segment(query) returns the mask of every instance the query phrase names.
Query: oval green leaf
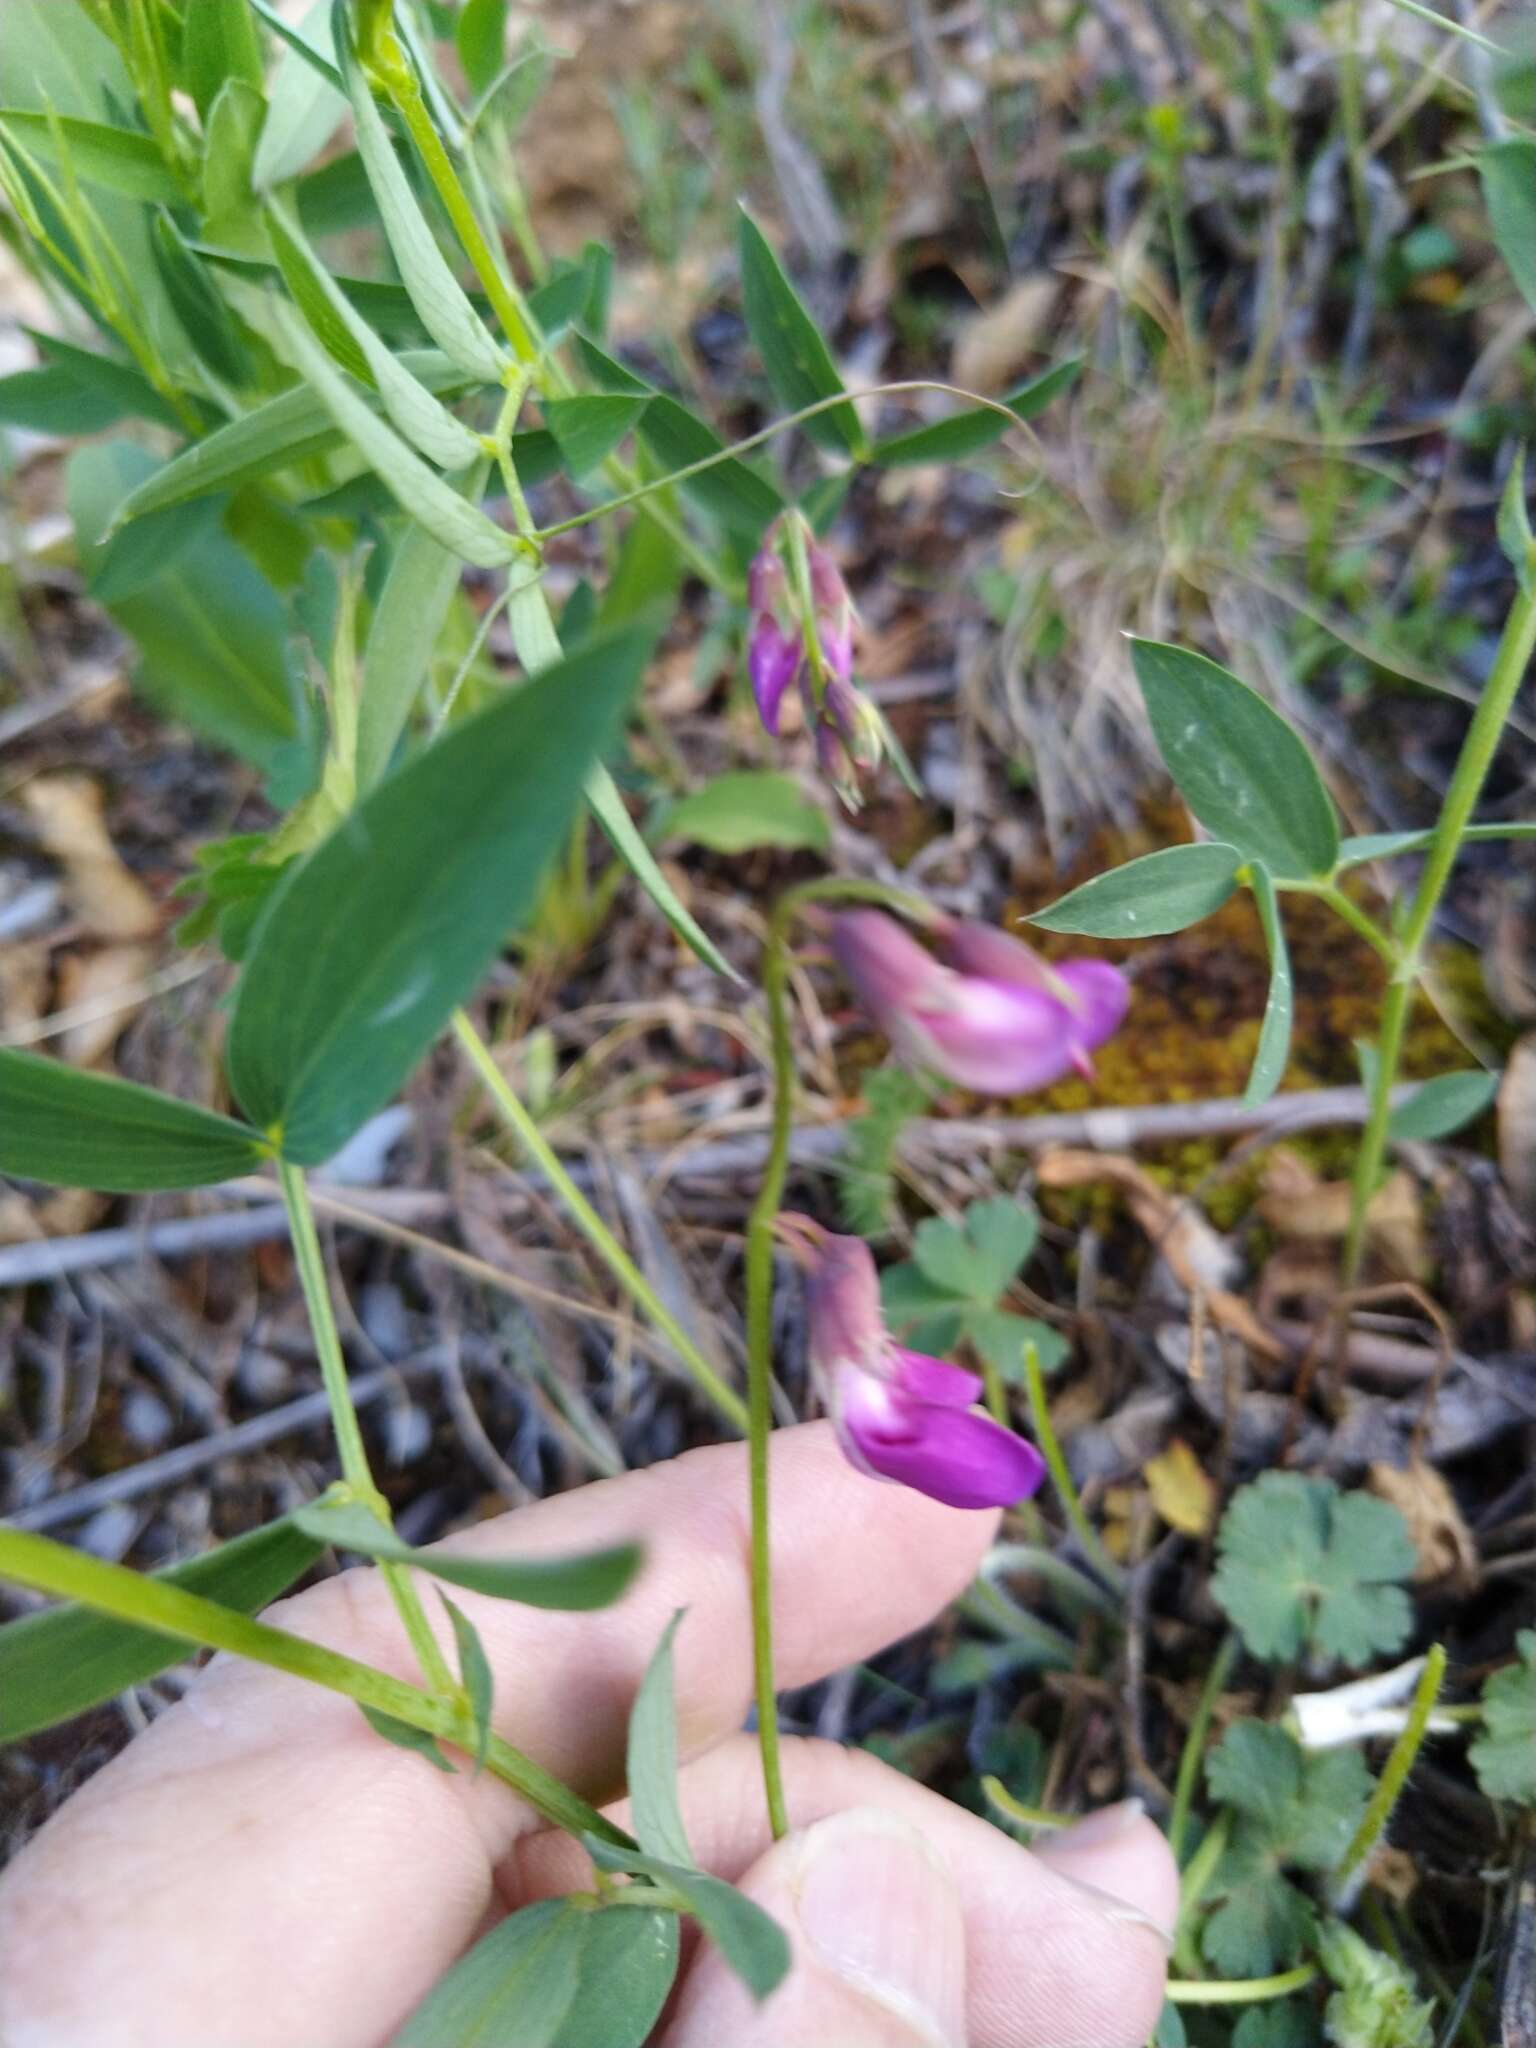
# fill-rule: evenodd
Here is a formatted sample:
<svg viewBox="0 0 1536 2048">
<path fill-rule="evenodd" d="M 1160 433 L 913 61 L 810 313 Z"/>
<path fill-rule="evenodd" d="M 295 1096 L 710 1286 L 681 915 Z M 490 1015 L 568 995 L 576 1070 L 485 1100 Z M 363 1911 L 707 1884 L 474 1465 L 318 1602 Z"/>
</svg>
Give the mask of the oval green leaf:
<svg viewBox="0 0 1536 2048">
<path fill-rule="evenodd" d="M 83 181 L 101 186 L 128 198 L 166 206 L 183 205 L 186 196 L 153 139 L 148 134 L 77 117 L 9 108 L 0 110 L 0 137 L 9 137 L 48 166 L 61 170 L 65 164 Z"/>
<path fill-rule="evenodd" d="M 234 1120 L 135 1083 L 66 1066 L 61 1061 L 13 1049 L 0 1049 L 0 1172 L 53 1185 L 86 1187 L 114 1194 L 206 1186 L 255 1171 L 270 1155 L 256 1132 Z"/>
<path fill-rule="evenodd" d="M 1334 808 L 1307 747 L 1285 720 L 1239 679 L 1208 658 L 1169 644 L 1139 639 L 1132 641 L 1133 662 L 1160 753 L 1191 811 L 1213 836 L 1264 864 L 1278 881 L 1307 879 L 1331 875 L 1338 855 L 1339 837 Z"/>
<path fill-rule="evenodd" d="M 825 812 L 807 797 L 795 778 L 775 771 L 746 771 L 718 776 L 668 809 L 654 836 L 660 839 L 682 839 L 726 855 L 765 846 L 826 852 L 830 844 L 830 827 Z"/>
<path fill-rule="evenodd" d="M 885 467 L 963 460 L 995 444 L 1008 430 L 1008 422 L 995 409 L 975 407 L 955 414 L 948 418 L 874 443 L 869 459 Z M 999 401 L 1021 421 L 1031 420 L 1076 380 L 1084 360 L 1076 356 L 1055 365 L 1006 395 Z"/>
<path fill-rule="evenodd" d="M 333 1155 L 359 1125 L 393 1095 L 459 1004 L 469 996 L 517 920 L 528 912 L 549 859 L 563 842 L 593 762 L 612 738 L 650 650 L 650 633 L 633 628 L 590 639 L 578 652 L 450 732 L 369 795 L 333 835 L 285 876 L 269 900 L 251 943 L 230 1026 L 227 1063 L 236 1096 L 258 1127 L 281 1132 L 284 1157 L 313 1165 Z"/>
<path fill-rule="evenodd" d="M 678 1753 L 672 1644 L 683 1615 L 680 1609 L 670 1620 L 649 1662 L 631 1712 L 627 1740 L 627 1781 L 634 1833 L 644 1851 L 689 1868 L 697 1863 L 687 1835 L 678 1794 Z"/>
<path fill-rule="evenodd" d="M 12 1742 L 77 1715 L 181 1662 L 190 1654 L 186 1643 L 73 1604 L 49 1608 L 0 1628 L 0 1743 Z M 324 1545 L 286 1518 L 245 1534 L 200 1556 L 152 1574 L 155 1579 L 252 1615 L 286 1591 L 319 1556 Z"/>
<path fill-rule="evenodd" d="M 791 413 L 845 391 L 824 338 L 799 299 L 767 241 L 744 209 L 739 216 L 739 248 L 744 314 L 774 393 Z M 866 437 L 852 404 L 843 403 L 802 422 L 803 431 L 820 446 L 861 459 L 867 452 Z"/>
<path fill-rule="evenodd" d="M 557 2033 L 551 2048 L 644 2048 L 676 1977 L 680 1944 L 677 1914 L 630 1907 L 589 1913 L 587 1937 L 580 1964 L 580 1977 L 576 1996 Z"/>
<path fill-rule="evenodd" d="M 495 1598 L 562 1611 L 588 1611 L 612 1604 L 631 1582 L 642 1558 L 638 1547 L 630 1543 L 579 1556 L 529 1561 L 460 1557 L 439 1547 L 423 1550 L 407 1545 L 367 1508 L 355 1502 L 319 1503 L 294 1511 L 295 1524 L 316 1540 L 383 1562 L 411 1566 L 445 1582 Z"/>
<path fill-rule="evenodd" d="M 342 446 L 347 438 L 318 394 L 302 385 L 283 392 L 188 447 L 134 490 L 117 510 L 113 524 L 117 527 L 147 512 L 242 485 Z M 459 396 L 467 387 L 464 373 L 437 350 L 406 351 L 399 360 L 429 391 Z"/>
<path fill-rule="evenodd" d="M 519 556 L 520 543 L 464 498 L 381 419 L 292 308 L 275 300 L 270 310 L 291 360 L 318 395 L 345 437 L 353 443 L 405 511 L 462 559 L 483 567 L 500 567 Z"/>
<path fill-rule="evenodd" d="M 1412 1095 L 1391 1113 L 1387 1133 L 1391 1140 L 1432 1141 L 1451 1135 L 1478 1117 L 1490 1106 L 1498 1092 L 1501 1074 L 1478 1069 L 1443 1074 L 1423 1083 Z"/>
<path fill-rule="evenodd" d="M 1161 850 L 1100 875 L 1027 918 L 1029 923 L 1057 932 L 1118 939 L 1154 936 L 1181 931 L 1220 908 L 1232 896 L 1244 857 L 1233 847 L 1216 843 L 1200 843 Z"/>
<path fill-rule="evenodd" d="M 1516 284 L 1529 305 L 1536 311 L 1536 142 L 1525 136 L 1500 141 L 1484 149 L 1478 158 L 1485 200 L 1496 242 Z"/>
<path fill-rule="evenodd" d="M 390 2041 L 389 2048 L 517 2048 L 556 2048 L 561 2028 L 575 2000 L 590 1915 L 561 1900 L 546 1900 L 510 1915 L 477 1942 L 441 1980 Z"/>
</svg>

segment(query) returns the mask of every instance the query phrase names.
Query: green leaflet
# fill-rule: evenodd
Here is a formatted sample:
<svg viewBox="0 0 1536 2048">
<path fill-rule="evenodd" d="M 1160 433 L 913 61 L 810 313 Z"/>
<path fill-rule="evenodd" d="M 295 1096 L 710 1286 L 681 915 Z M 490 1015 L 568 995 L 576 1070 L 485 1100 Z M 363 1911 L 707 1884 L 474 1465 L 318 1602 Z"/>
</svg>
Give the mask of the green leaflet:
<svg viewBox="0 0 1536 2048">
<path fill-rule="evenodd" d="M 383 226 L 406 288 L 425 327 L 446 355 L 487 384 L 499 384 L 508 360 L 478 316 L 447 264 L 414 198 L 357 59 L 344 5 L 339 5 L 333 15 L 334 38 L 342 75 L 353 110 L 357 141 Z"/>
<path fill-rule="evenodd" d="M 205 1186 L 255 1171 L 268 1154 L 257 1133 L 234 1120 L 138 1084 L 64 1065 L 62 1061 L 12 1049 L 0 1049 L 0 1172 L 55 1185 L 92 1188 L 110 1193 Z"/>
<path fill-rule="evenodd" d="M 405 510 L 444 546 L 466 561 L 485 567 L 499 567 L 519 557 L 521 544 L 460 495 L 380 419 L 290 307 L 274 301 L 272 313 L 290 356 L 347 438 L 351 440 Z"/>
<path fill-rule="evenodd" d="M 592 763 L 611 740 L 646 659 L 651 635 L 632 630 L 590 639 L 573 656 L 449 732 L 366 796 L 331 837 L 287 873 L 269 898 L 249 947 L 228 1038 L 228 1068 L 236 1096 L 257 1126 L 278 1133 L 285 1158 L 309 1166 L 331 1156 L 361 1123 L 393 1095 L 459 1004 L 466 1000 L 535 894 L 547 862 L 563 841 Z"/>
</svg>

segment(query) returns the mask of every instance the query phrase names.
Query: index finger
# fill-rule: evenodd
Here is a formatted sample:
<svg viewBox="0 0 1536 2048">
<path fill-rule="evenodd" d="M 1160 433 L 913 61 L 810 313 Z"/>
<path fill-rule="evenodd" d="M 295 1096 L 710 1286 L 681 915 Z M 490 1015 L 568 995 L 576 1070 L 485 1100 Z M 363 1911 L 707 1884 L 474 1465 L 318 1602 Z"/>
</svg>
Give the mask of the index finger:
<svg viewBox="0 0 1536 2048">
<path fill-rule="evenodd" d="M 0 2037 L 12 2048 L 197 2040 L 200 2048 L 269 2048 L 273 2041 L 369 2048 L 383 2039 L 476 1933 L 493 1901 L 493 1869 L 537 1817 L 501 1783 L 442 1774 L 374 1736 L 351 1703 L 278 1673 L 219 1660 L 182 1701 L 69 1802 L 0 1881 Z M 639 1537 L 647 1559 L 633 1593 L 601 1615 L 552 1614 L 455 1593 L 479 1630 L 496 1677 L 496 1729 L 594 1799 L 618 1788 L 628 1707 L 663 1626 L 679 1606 L 690 1612 L 676 1649 L 680 1742 L 693 1753 L 740 1725 L 751 1686 L 744 1446 L 732 1444 L 567 1494 L 451 1539 L 465 1553 L 560 1554 Z M 969 1578 L 994 1527 L 993 1516 L 949 1510 L 905 1489 L 871 1482 L 845 1464 L 825 1423 L 779 1432 L 772 1441 L 774 1598 L 780 1685 L 793 1688 L 866 1656 L 926 1621 Z M 274 1610 L 282 1625 L 409 1677 L 410 1655 L 377 1572 L 349 1571 Z"/>
</svg>

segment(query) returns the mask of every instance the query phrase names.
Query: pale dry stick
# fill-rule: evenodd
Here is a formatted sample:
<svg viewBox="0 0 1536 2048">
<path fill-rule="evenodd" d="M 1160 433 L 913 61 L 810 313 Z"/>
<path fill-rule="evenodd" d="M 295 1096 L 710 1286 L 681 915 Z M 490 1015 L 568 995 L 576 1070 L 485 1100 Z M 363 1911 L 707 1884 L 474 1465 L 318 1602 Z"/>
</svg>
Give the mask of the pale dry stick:
<svg viewBox="0 0 1536 2048">
<path fill-rule="evenodd" d="M 100 996 L 59 1010 L 0 1036 L 0 1048 L 21 1048 L 59 1037 L 78 1026 L 92 1024 L 121 1013 L 137 1009 L 150 1000 L 203 978 L 214 963 L 209 959 L 178 962 Z"/>
<path fill-rule="evenodd" d="M 1249 565 L 1213 556 L 1211 562 L 1237 580 L 1250 583 L 1328 634 L 1365 661 L 1394 673 L 1430 692 L 1475 707 L 1481 699 L 1476 686 L 1455 684 L 1361 638 L 1335 611 L 1313 604 L 1299 587 L 1266 576 Z M 1536 724 L 1512 714 L 1505 724 L 1529 740 L 1536 741 Z"/>
<path fill-rule="evenodd" d="M 103 1507 L 129 1501 L 183 1481 L 224 1458 L 243 1457 L 285 1437 L 298 1434 L 326 1423 L 330 1414 L 327 1394 L 318 1388 L 279 1407 L 61 1493 L 5 1517 L 2 1526 L 38 1532 L 87 1518 Z M 351 1381 L 354 1407 L 365 1407 L 398 1388 L 402 1382 L 439 1372 L 441 1363 L 434 1350 Z"/>
<path fill-rule="evenodd" d="M 1503 0 L 1483 0 L 1472 16 L 1472 28 L 1449 21 L 1440 22 L 1446 30 L 1446 40 L 1422 71 L 1400 106 L 1386 113 L 1365 142 L 1369 154 L 1378 156 L 1444 80 L 1461 44 L 1497 14 Z M 1403 5 L 1405 0 L 1394 0 L 1394 4 Z"/>
<path fill-rule="evenodd" d="M 43 724 L 72 711 L 97 696 L 122 684 L 122 672 L 115 668 L 105 674 L 93 670 L 37 698 L 22 702 L 0 713 L 0 748 L 7 745 Z"/>
</svg>

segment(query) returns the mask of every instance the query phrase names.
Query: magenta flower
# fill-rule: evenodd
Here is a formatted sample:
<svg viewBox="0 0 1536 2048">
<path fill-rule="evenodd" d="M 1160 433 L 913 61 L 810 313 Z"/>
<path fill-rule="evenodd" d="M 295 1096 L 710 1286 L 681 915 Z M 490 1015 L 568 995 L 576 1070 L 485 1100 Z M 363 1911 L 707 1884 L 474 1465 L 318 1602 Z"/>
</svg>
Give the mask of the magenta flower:
<svg viewBox="0 0 1536 2048">
<path fill-rule="evenodd" d="M 938 961 L 890 916 L 876 910 L 856 910 L 837 917 L 832 948 L 866 1011 L 902 1056 L 958 1084 L 986 1094 L 1007 1095 L 1047 1088 L 1072 1070 L 1092 1074 L 1091 1054 L 1119 1027 L 1129 1003 L 1129 984 L 1117 968 L 1094 959 L 1048 964 L 1006 933 L 954 921 L 935 929 L 954 966 Z"/>
<path fill-rule="evenodd" d="M 843 577 L 831 555 L 813 538 L 798 512 L 783 516 L 800 522 L 810 587 L 807 605 L 785 570 L 779 521 L 770 527 L 748 570 L 748 601 L 752 616 L 748 648 L 748 671 L 762 723 L 771 737 L 779 736 L 784 695 L 793 682 L 798 684 L 819 769 L 848 808 L 857 809 L 862 801 L 861 772 L 879 765 L 886 748 L 885 730 L 878 711 L 853 682 L 855 611 Z"/>
<path fill-rule="evenodd" d="M 772 616 L 766 613 L 758 617 L 753 627 L 748 651 L 748 671 L 760 717 L 766 731 L 772 736 L 778 735 L 783 695 L 800 670 L 804 651 L 798 639 L 783 631 Z"/>
<path fill-rule="evenodd" d="M 811 1368 L 846 1457 L 867 1476 L 902 1483 L 947 1505 L 963 1509 L 1008 1506 L 1037 1490 L 1045 1465 L 1034 1447 L 974 1407 L 983 1387 L 970 1371 L 898 1346 L 885 1326 L 874 1259 L 862 1239 L 830 1233 L 808 1218 L 789 1213 L 779 1218 L 779 1229 L 808 1268 L 807 1295 Z"/>
</svg>

